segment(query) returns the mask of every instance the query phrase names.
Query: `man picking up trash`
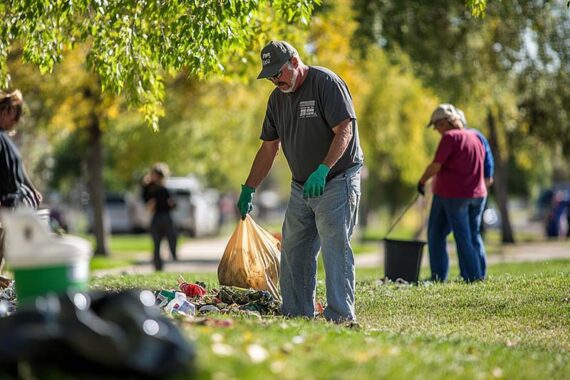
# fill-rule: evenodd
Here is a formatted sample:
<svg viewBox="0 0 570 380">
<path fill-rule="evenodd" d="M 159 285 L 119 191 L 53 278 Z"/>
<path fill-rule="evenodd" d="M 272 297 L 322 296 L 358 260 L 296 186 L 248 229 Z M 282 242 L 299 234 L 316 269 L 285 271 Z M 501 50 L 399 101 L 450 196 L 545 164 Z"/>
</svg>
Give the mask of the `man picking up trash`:
<svg viewBox="0 0 570 380">
<path fill-rule="evenodd" d="M 360 171 L 364 157 L 360 147 L 355 113 L 351 95 L 344 81 L 333 72 L 325 68 L 303 64 L 296 49 L 284 41 L 271 41 L 261 51 L 262 69 L 257 79 L 266 79 L 277 86 L 270 95 L 260 137 L 263 142 L 254 160 L 248 177 L 242 189 L 237 206 L 243 219 L 251 211 L 254 191 L 269 173 L 281 144 L 292 173 L 291 192 L 283 226 L 280 284 L 283 302 L 282 311 L 284 315 L 314 317 L 314 306 L 317 276 L 317 254 L 322 247 L 326 278 L 327 306 L 323 316 L 333 322 L 355 321 L 355 266 L 350 241 L 356 220 L 360 194 Z"/>
</svg>

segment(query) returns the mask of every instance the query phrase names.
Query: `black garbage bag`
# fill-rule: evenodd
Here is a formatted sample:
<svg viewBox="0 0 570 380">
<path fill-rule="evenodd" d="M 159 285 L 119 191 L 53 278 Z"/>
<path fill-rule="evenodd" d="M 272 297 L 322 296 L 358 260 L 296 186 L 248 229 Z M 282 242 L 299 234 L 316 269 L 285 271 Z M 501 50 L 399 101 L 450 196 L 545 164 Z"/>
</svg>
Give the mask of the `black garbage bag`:
<svg viewBox="0 0 570 380">
<path fill-rule="evenodd" d="M 0 318 L 0 369 L 14 372 L 19 362 L 27 362 L 34 369 L 59 369 L 65 372 L 80 372 L 92 375 L 130 375 L 138 377 L 161 378 L 183 373 L 189 376 L 193 371 L 196 351 L 172 322 L 162 314 L 159 308 L 154 305 L 154 295 L 148 291 L 128 291 L 117 293 L 96 291 L 55 296 L 38 297 L 34 305 L 19 308 L 17 312 L 5 318 Z"/>
</svg>

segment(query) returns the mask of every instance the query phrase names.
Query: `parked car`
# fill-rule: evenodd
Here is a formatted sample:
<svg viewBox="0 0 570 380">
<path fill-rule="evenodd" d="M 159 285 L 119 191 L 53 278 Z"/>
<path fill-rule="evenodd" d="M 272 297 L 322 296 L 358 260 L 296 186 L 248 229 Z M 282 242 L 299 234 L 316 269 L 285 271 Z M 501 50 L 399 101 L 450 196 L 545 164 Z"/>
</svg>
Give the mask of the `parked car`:
<svg viewBox="0 0 570 380">
<path fill-rule="evenodd" d="M 173 218 L 177 226 L 180 230 L 188 232 L 190 236 L 195 236 L 197 237 L 211 235 L 218 233 L 220 222 L 220 213 L 218 205 L 219 193 L 213 189 L 204 189 L 199 181 L 196 177 L 191 176 L 187 177 L 171 177 L 167 179 L 166 186 L 176 198 L 176 207 L 173 211 Z"/>
<path fill-rule="evenodd" d="M 215 189 L 205 189 L 195 176 L 187 177 L 171 177 L 167 179 L 166 186 L 176 198 L 176 207 L 172 212 L 173 219 L 178 229 L 194 237 L 199 237 L 218 234 L 220 225 L 219 194 Z M 107 193 L 105 200 L 106 230 L 112 233 L 126 233 L 133 232 L 138 233 L 148 231 L 150 226 L 152 215 L 146 208 L 139 191 L 139 190 L 127 193 Z M 88 210 L 89 231 L 93 231 L 93 214 L 91 209 Z"/>
<path fill-rule="evenodd" d="M 151 215 L 146 208 L 141 196 L 140 192 L 136 191 L 134 192 L 130 192 L 125 195 L 125 199 L 127 203 L 128 211 L 131 222 L 132 232 L 139 233 L 148 231 L 151 221 Z"/>
<path fill-rule="evenodd" d="M 129 207 L 125 198 L 125 194 L 121 193 L 107 193 L 105 197 L 105 206 L 104 210 L 105 224 L 105 228 L 108 232 L 115 233 L 126 233 L 134 231 L 131 217 L 129 211 Z M 93 231 L 94 221 L 93 211 L 90 206 L 88 209 L 88 221 L 89 231 Z"/>
</svg>

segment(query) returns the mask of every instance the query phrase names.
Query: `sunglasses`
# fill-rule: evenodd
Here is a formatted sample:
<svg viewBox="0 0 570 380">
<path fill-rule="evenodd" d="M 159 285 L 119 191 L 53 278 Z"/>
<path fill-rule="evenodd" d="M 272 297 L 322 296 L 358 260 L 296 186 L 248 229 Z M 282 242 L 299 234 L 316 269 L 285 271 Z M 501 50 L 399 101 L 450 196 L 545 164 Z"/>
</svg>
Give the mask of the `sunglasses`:
<svg viewBox="0 0 570 380">
<path fill-rule="evenodd" d="M 280 70 L 276 75 L 267 77 L 266 79 L 273 82 L 277 80 L 282 76 L 283 70 Z"/>
<path fill-rule="evenodd" d="M 280 70 L 276 75 L 267 77 L 266 79 L 273 82 L 278 80 L 282 75 L 283 74 L 283 70 L 285 67 L 285 66 L 287 63 L 283 65 Z"/>
</svg>

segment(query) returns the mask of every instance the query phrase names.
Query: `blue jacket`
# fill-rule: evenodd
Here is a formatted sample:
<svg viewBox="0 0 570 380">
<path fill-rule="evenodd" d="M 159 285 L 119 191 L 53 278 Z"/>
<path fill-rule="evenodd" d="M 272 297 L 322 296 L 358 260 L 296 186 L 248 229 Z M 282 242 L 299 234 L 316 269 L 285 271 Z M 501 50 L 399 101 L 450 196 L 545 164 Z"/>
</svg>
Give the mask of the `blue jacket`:
<svg viewBox="0 0 570 380">
<path fill-rule="evenodd" d="M 472 128 L 468 129 L 475 132 L 483 145 L 485 150 L 484 169 L 484 178 L 489 178 L 493 177 L 494 171 L 494 158 L 489 144 L 487 140 L 483 134 L 479 130 Z"/>
</svg>

